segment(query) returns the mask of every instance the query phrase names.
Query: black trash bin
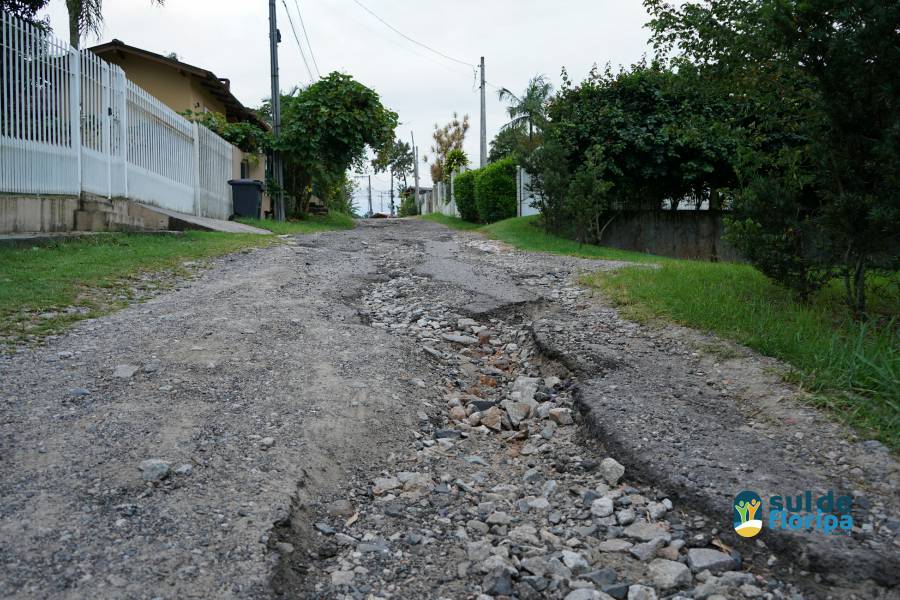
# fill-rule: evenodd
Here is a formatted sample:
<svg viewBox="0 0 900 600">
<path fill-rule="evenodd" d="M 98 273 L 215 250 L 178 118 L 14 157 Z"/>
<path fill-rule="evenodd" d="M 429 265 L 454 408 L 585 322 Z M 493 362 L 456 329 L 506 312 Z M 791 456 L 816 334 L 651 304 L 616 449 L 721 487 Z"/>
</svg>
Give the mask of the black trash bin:
<svg viewBox="0 0 900 600">
<path fill-rule="evenodd" d="M 261 194 L 263 187 L 262 181 L 251 179 L 234 179 L 227 182 L 232 186 L 233 194 L 233 209 L 234 215 L 240 217 L 261 218 Z"/>
</svg>

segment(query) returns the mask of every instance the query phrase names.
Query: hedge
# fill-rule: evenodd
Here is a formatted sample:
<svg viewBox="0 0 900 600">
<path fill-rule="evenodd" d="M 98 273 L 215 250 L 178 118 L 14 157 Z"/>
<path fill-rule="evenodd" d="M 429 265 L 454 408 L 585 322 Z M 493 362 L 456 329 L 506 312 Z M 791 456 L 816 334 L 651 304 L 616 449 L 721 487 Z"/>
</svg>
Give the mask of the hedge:
<svg viewBox="0 0 900 600">
<path fill-rule="evenodd" d="M 455 176 L 454 183 L 454 192 L 457 208 L 461 218 L 466 221 L 475 223 L 479 222 L 479 215 L 476 203 L 476 198 L 475 189 L 478 170 L 469 170 Z"/>
<path fill-rule="evenodd" d="M 516 161 L 512 158 L 507 158 L 490 164 L 479 170 L 475 180 L 475 191 L 476 203 L 479 219 L 482 223 L 491 223 L 516 216 Z M 459 208 L 459 200 L 456 204 Z"/>
</svg>

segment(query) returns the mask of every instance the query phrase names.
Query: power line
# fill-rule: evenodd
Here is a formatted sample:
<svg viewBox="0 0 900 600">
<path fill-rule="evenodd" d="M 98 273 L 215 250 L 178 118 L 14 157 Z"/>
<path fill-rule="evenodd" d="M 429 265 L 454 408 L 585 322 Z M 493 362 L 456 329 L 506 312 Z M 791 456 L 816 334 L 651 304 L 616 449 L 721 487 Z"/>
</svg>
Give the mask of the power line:
<svg viewBox="0 0 900 600">
<path fill-rule="evenodd" d="M 295 40 L 310 79 L 311 84 L 315 82 L 315 80 L 304 52 L 288 8 L 285 0 L 282 0 L 287 17 Z"/>
<path fill-rule="evenodd" d="M 364 5 L 358 0 L 353 0 L 355 3 L 378 20 L 387 27 L 402 37 L 413 43 L 434 53 L 444 58 L 469 67 L 475 67 L 474 64 L 452 57 L 410 37 L 390 24 L 378 15 Z"/>
<path fill-rule="evenodd" d="M 310 52 L 310 55 L 317 74 L 319 78 L 321 78 L 321 74 L 318 66 L 305 25 L 300 9 L 298 0 L 294 0 L 303 33 L 305 39 Z"/>
</svg>

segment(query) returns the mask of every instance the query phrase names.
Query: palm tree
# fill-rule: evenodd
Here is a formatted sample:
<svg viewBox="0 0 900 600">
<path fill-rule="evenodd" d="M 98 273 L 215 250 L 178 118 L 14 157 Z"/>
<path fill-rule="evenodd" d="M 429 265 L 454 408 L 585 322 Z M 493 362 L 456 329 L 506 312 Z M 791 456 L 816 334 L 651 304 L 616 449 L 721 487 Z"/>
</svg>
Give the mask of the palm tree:
<svg viewBox="0 0 900 600">
<path fill-rule="evenodd" d="M 545 75 L 538 75 L 530 79 L 524 93 L 519 97 L 506 88 L 501 88 L 498 92 L 498 98 L 502 101 L 508 101 L 509 105 L 506 109 L 511 120 L 501 129 L 518 129 L 523 131 L 527 129 L 530 144 L 532 142 L 535 130 L 540 131 L 546 122 L 546 106 L 553 89 L 552 84 L 548 82 Z"/>
<path fill-rule="evenodd" d="M 80 40 L 83 35 L 89 33 L 99 35 L 103 24 L 102 7 L 102 0 L 65 0 L 68 13 L 70 45 L 75 48 L 79 48 Z M 161 5 L 165 0 L 150 0 Z"/>
</svg>

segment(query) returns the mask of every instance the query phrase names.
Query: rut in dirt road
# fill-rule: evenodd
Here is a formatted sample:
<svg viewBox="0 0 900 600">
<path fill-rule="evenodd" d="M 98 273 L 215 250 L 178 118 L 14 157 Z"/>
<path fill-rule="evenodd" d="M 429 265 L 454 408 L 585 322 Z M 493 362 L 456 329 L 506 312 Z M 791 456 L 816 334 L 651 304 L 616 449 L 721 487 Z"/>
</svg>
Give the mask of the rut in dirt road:
<svg viewBox="0 0 900 600">
<path fill-rule="evenodd" d="M 738 348 L 727 361 L 704 349 L 716 341 L 680 328 L 654 329 L 626 322 L 578 283 L 579 273 L 618 267 L 616 263 L 517 252 L 485 239 L 422 221 L 363 222 L 356 230 L 293 238 L 287 245 L 226 258 L 181 288 L 106 318 L 86 322 L 37 351 L 24 351 L 0 362 L 3 450 L 0 460 L 0 596 L 31 598 L 478 598 L 887 598 L 896 596 L 896 462 L 878 446 L 848 441 L 853 435 L 792 399 L 795 393 L 768 370 L 779 365 Z M 797 485 L 855 495 L 854 535 L 832 540 L 767 531 L 755 540 L 741 540 L 731 530 L 730 498 L 744 488 L 767 494 Z"/>
</svg>

